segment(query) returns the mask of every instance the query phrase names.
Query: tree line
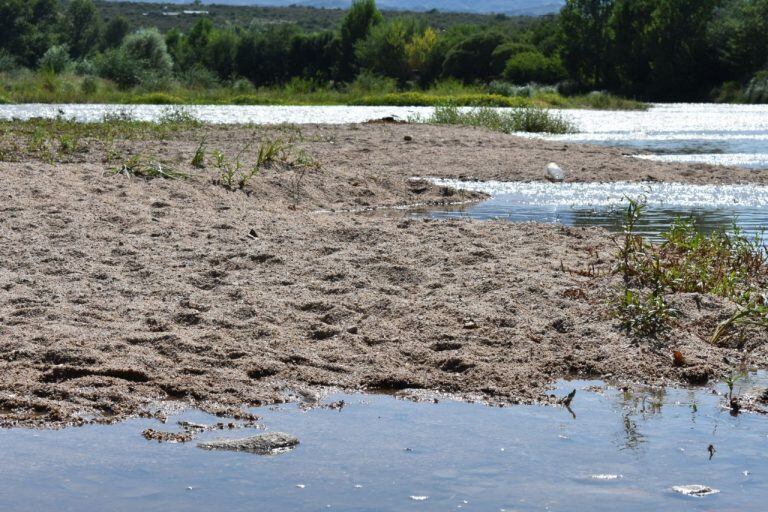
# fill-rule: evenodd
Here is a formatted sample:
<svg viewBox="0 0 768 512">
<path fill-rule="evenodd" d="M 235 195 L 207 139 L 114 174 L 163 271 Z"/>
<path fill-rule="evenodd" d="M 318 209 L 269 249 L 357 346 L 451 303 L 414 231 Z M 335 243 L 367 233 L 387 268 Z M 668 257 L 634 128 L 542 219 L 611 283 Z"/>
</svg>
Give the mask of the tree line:
<svg viewBox="0 0 768 512">
<path fill-rule="evenodd" d="M 401 87 L 425 87 L 447 78 L 476 84 L 502 80 L 517 84 L 557 84 L 563 94 L 600 89 L 645 99 L 706 99 L 715 88 L 722 99 L 734 99 L 744 91 L 758 91 L 754 99 L 760 100 L 768 85 L 768 0 L 568 0 L 559 15 L 531 19 L 525 24 L 458 25 L 445 29 L 434 28 L 422 17 L 403 16 L 385 19 L 373 0 L 354 0 L 337 29 L 308 32 L 291 23 L 216 26 L 204 16 L 184 32 L 175 27 L 162 33 L 155 28 L 134 28 L 123 16 L 104 21 L 93 0 L 0 0 L 0 73 L 20 66 L 58 74 L 67 71 L 104 77 L 127 89 L 136 86 L 160 90 L 174 82 L 197 88 L 245 79 L 256 86 L 278 85 L 297 79 L 327 87 L 348 83 L 362 77 L 392 79 Z"/>
</svg>

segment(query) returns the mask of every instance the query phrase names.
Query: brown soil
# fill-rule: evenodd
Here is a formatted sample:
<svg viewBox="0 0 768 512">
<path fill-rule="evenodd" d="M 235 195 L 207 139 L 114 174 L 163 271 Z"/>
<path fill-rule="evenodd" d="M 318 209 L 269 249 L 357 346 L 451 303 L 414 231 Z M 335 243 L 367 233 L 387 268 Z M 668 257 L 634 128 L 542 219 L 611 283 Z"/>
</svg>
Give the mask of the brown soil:
<svg viewBox="0 0 768 512">
<path fill-rule="evenodd" d="M 212 183 L 219 171 L 193 169 L 189 164 L 201 133 L 181 134 L 167 141 L 118 141 L 120 153 L 154 155 L 193 175 L 189 180 L 151 180 L 102 175 L 112 164 L 102 143 L 92 141 L 68 163 L 52 165 L 31 159 L 0 165 L 0 425 L 53 426 L 82 423 L 83 412 L 114 421 L 139 413 L 152 401 L 188 398 L 209 412 L 279 401 L 285 387 L 328 386 L 368 390 L 416 388 L 482 395 L 491 400 L 516 403 L 540 400 L 552 380 L 572 376 L 611 376 L 619 380 L 703 383 L 741 363 L 747 352 L 752 365 L 767 367 L 766 333 L 754 333 L 743 351 L 710 345 L 706 338 L 731 307 L 715 297 L 675 296 L 674 301 L 684 313 L 667 341 L 659 346 L 625 337 L 610 315 L 615 244 L 607 232 L 597 229 L 492 222 L 411 220 L 366 214 L 317 212 L 477 199 L 477 195 L 445 190 L 408 179 L 423 175 L 508 180 L 538 180 L 547 161 L 560 162 L 572 181 L 654 180 L 696 182 L 767 182 L 768 173 L 723 168 L 660 164 L 628 159 L 617 150 L 528 140 L 471 129 L 425 126 L 373 124 L 255 131 L 239 127 L 207 127 L 209 148 L 234 156 L 250 137 L 284 137 L 314 156 L 323 167 L 305 173 L 280 165 L 262 172 L 242 191 L 230 191 Z M 673 366 L 674 350 L 685 356 L 682 367 Z M 252 162 L 256 150 L 249 150 L 243 159 Z"/>
</svg>

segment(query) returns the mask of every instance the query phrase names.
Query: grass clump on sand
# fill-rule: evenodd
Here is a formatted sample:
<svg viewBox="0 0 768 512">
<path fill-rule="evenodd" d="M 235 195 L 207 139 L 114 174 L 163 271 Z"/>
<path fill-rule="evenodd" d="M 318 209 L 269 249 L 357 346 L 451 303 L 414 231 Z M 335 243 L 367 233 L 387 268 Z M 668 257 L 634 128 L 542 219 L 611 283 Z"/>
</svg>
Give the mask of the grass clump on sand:
<svg viewBox="0 0 768 512">
<path fill-rule="evenodd" d="M 0 159 L 7 161 L 19 161 L 25 158 L 36 158 L 50 163 L 78 161 L 94 141 L 102 144 L 108 154 L 114 153 L 113 147 L 116 140 L 163 140 L 175 133 L 194 130 L 200 128 L 202 124 L 185 111 L 178 108 L 169 108 L 158 122 L 135 121 L 129 111 L 121 111 L 105 115 L 101 121 L 83 123 L 61 117 L 51 119 L 35 118 L 24 121 L 11 120 L 7 121 L 0 121 Z"/>
<path fill-rule="evenodd" d="M 168 179 L 172 180 L 189 178 L 187 174 L 182 172 L 176 171 L 156 160 L 149 160 L 140 155 L 135 155 L 123 162 L 121 166 L 105 172 L 105 175 L 121 175 L 142 178 L 146 180 L 159 179 Z"/>
<path fill-rule="evenodd" d="M 454 105 L 445 105 L 436 107 L 434 113 L 426 118 L 415 117 L 411 121 L 442 125 L 455 125 L 484 127 L 498 132 L 509 133 L 522 132 L 559 134 L 572 133 L 576 131 L 575 126 L 563 117 L 538 107 L 520 107 L 507 110 L 501 110 L 488 107 L 475 107 L 468 110 Z"/>
<path fill-rule="evenodd" d="M 291 143 L 278 139 L 267 139 L 261 141 L 253 164 L 244 164 L 244 156 L 252 146 L 253 142 L 247 143 L 232 160 L 220 151 L 214 152 L 212 166 L 219 170 L 219 175 L 213 180 L 214 184 L 219 185 L 231 191 L 240 190 L 245 190 L 253 178 L 263 170 L 274 169 L 286 173 L 284 177 L 295 207 L 301 200 L 303 182 L 308 172 L 321 170 L 321 164 L 305 151 L 300 149 L 296 150 Z"/>
<path fill-rule="evenodd" d="M 700 233 L 691 219 L 678 219 L 669 230 L 662 234 L 663 242 L 657 245 L 651 244 L 635 231 L 635 227 L 643 212 L 644 204 L 631 200 L 627 210 L 623 241 L 619 254 L 618 272 L 622 275 L 624 286 L 615 310 L 623 328 L 629 333 L 641 337 L 657 338 L 667 330 L 671 320 L 679 314 L 667 304 L 667 296 L 676 293 L 695 293 L 721 297 L 735 304 L 736 312 L 718 326 L 712 337 L 715 344 L 727 335 L 738 334 L 741 340 L 745 333 L 738 333 L 739 328 L 756 327 L 768 329 L 768 247 L 764 245 L 759 236 L 749 237 L 734 225 L 730 233 L 722 229 L 709 234 Z"/>
</svg>

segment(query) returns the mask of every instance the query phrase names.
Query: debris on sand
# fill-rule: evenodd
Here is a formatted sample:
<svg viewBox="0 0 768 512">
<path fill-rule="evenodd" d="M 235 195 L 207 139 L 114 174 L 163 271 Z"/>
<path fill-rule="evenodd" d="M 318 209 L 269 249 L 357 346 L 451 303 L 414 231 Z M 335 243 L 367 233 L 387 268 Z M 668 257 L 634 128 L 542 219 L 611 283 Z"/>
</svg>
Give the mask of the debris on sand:
<svg viewBox="0 0 768 512">
<path fill-rule="evenodd" d="M 274 454 L 294 447 L 300 443 L 298 438 L 289 434 L 278 432 L 271 432 L 247 438 L 239 439 L 219 439 L 208 442 L 198 443 L 197 447 L 208 450 L 237 451 L 252 453 L 262 455 Z"/>
</svg>

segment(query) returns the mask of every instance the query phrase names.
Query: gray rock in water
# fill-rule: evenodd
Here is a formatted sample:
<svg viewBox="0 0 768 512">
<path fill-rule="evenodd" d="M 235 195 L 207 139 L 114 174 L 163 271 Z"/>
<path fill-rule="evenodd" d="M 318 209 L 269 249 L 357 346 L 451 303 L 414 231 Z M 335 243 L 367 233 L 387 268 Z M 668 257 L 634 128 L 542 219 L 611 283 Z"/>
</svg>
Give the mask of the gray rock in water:
<svg viewBox="0 0 768 512">
<path fill-rule="evenodd" d="M 684 495 L 696 497 L 701 497 L 713 494 L 719 493 L 721 491 L 702 485 L 685 485 L 683 486 L 675 486 L 671 489 L 674 491 Z"/>
<path fill-rule="evenodd" d="M 299 439 L 289 434 L 278 432 L 271 432 L 243 439 L 218 439 L 208 442 L 198 443 L 197 447 L 208 450 L 215 450 L 238 451 L 264 455 L 291 448 L 299 444 Z"/>
<path fill-rule="evenodd" d="M 555 182 L 563 182 L 566 176 L 564 170 L 560 166 L 555 163 L 549 163 L 545 169 L 545 175 L 548 180 Z"/>
</svg>

